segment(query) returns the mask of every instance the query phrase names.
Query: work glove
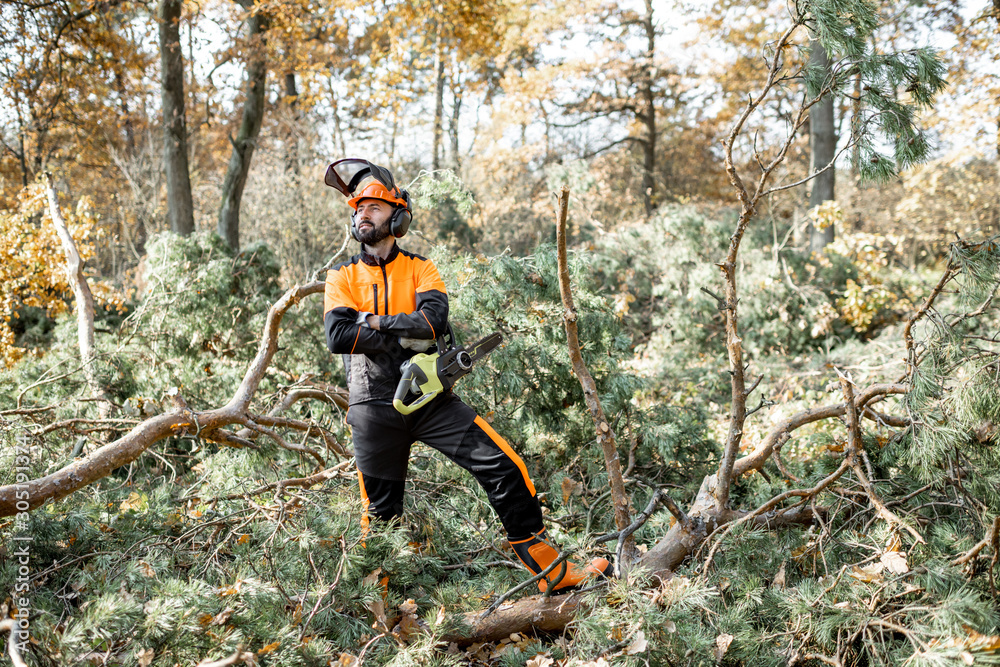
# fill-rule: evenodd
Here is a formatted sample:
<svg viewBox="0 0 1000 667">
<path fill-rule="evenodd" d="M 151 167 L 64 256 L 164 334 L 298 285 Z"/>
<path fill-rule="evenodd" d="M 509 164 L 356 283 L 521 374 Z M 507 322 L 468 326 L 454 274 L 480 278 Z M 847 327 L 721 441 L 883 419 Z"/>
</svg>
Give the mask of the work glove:
<svg viewBox="0 0 1000 667">
<path fill-rule="evenodd" d="M 418 352 L 424 352 L 436 343 L 434 339 L 420 339 L 400 337 L 399 342 L 402 347 L 411 350 Z"/>
<path fill-rule="evenodd" d="M 356 323 L 361 325 L 368 326 L 366 320 L 368 316 L 373 315 L 373 313 L 367 312 L 359 312 L 356 319 Z"/>
</svg>

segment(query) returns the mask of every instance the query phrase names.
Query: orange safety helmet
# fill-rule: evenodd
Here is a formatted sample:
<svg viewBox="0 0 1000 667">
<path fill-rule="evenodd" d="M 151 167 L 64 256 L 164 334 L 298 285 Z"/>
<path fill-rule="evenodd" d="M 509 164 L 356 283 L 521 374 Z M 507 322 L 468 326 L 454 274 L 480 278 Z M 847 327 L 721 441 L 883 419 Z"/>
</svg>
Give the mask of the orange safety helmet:
<svg viewBox="0 0 1000 667">
<path fill-rule="evenodd" d="M 347 203 L 352 208 L 356 210 L 359 201 L 363 199 L 375 199 L 384 201 L 394 206 L 407 207 L 408 203 L 401 195 L 398 188 L 394 188 L 392 192 L 381 182 L 373 178 L 370 182 L 364 186 L 357 195 L 349 199 Z"/>
</svg>

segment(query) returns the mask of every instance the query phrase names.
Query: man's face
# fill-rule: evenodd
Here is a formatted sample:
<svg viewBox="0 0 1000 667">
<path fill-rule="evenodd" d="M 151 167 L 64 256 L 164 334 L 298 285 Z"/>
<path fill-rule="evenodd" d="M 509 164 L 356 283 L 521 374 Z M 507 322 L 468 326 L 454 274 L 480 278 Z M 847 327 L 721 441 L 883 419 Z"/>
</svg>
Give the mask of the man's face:
<svg viewBox="0 0 1000 667">
<path fill-rule="evenodd" d="M 391 236 L 389 221 L 394 208 L 386 202 L 375 199 L 364 199 L 358 203 L 355 216 L 355 223 L 359 240 L 366 245 L 373 245 Z"/>
</svg>

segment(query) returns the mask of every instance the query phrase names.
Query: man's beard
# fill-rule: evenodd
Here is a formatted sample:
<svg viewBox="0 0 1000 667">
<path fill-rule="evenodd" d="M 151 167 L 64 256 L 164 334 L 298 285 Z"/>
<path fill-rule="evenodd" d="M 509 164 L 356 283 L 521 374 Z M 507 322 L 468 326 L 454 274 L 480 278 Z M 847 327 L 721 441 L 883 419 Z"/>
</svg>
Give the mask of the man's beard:
<svg viewBox="0 0 1000 667">
<path fill-rule="evenodd" d="M 388 221 L 386 221 L 381 226 L 377 226 L 373 223 L 371 228 L 362 230 L 359 225 L 357 229 L 357 236 L 359 241 L 365 245 L 372 246 L 391 236 Z"/>
</svg>

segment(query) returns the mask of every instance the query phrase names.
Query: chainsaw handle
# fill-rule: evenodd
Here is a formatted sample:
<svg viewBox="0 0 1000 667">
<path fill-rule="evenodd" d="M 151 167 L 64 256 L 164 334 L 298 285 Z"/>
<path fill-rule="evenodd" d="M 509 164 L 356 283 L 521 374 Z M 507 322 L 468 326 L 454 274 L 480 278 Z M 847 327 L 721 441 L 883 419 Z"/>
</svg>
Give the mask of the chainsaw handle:
<svg viewBox="0 0 1000 667">
<path fill-rule="evenodd" d="M 403 400 L 408 392 L 412 381 L 420 370 L 412 365 L 407 365 L 404 371 L 393 398 L 393 405 L 396 410 L 404 415 L 409 415 L 422 407 L 428 402 L 437 396 L 440 390 L 435 391 L 423 394 L 414 401 L 408 405 Z M 420 373 L 422 378 L 424 373 Z"/>
<path fill-rule="evenodd" d="M 400 399 L 394 398 L 393 403 L 394 408 L 403 415 L 409 415 L 422 407 L 428 402 L 437 396 L 438 392 L 423 394 L 411 404 L 407 405 Z"/>
</svg>

